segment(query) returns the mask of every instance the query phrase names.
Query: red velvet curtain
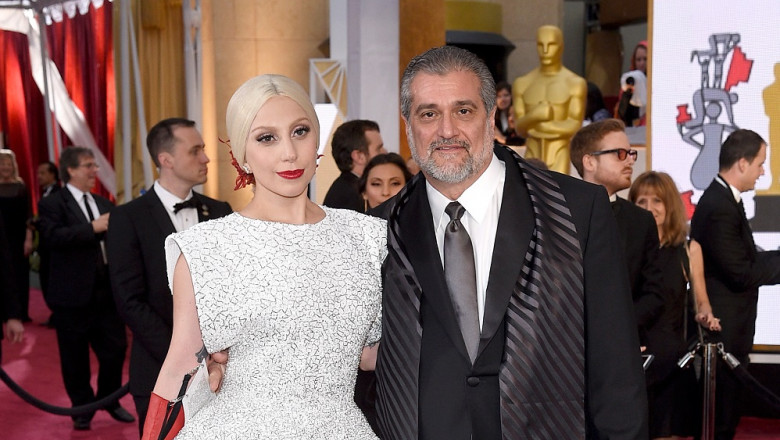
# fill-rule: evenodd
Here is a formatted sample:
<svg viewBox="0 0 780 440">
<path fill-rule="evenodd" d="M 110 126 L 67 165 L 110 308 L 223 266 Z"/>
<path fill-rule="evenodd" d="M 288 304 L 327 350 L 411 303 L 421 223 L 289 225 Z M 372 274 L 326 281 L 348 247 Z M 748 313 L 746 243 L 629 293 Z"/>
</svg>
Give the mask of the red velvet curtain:
<svg viewBox="0 0 780 440">
<path fill-rule="evenodd" d="M 3 61 L 0 65 L 0 129 L 3 133 L 4 146 L 14 151 L 18 162 L 20 175 L 30 190 L 33 197 L 37 197 L 36 183 L 33 177 L 37 163 L 48 160 L 47 153 L 43 98 L 30 73 L 30 55 L 26 36 L 17 32 L 0 31 L 0 55 Z"/>
<path fill-rule="evenodd" d="M 102 7 L 95 9 L 92 5 L 86 15 L 77 14 L 72 18 L 64 16 L 63 21 L 47 26 L 47 42 L 50 59 L 55 63 L 64 81 L 70 97 L 82 112 L 100 150 L 107 158 L 110 164 L 114 162 L 115 99 L 112 34 L 112 3 L 104 2 Z M 0 129 L 4 132 L 7 146 L 16 153 L 20 168 L 20 175 L 31 189 L 32 200 L 37 200 L 38 195 L 35 171 L 38 164 L 49 159 L 46 141 L 43 98 L 31 76 L 27 36 L 12 32 L 0 32 L 0 45 L 5 63 L 0 68 Z M 107 192 L 99 183 L 95 191 L 107 196 Z M 63 132 L 64 146 L 71 144 Z M 57 154 L 62 146 L 56 144 Z"/>
</svg>

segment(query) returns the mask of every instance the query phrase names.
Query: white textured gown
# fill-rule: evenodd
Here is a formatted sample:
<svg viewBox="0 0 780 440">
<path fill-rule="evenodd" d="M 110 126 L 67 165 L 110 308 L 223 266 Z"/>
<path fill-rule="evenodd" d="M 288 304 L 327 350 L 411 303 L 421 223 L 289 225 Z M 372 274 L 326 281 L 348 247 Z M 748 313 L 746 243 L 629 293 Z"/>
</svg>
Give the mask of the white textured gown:
<svg viewBox="0 0 780 440">
<path fill-rule="evenodd" d="M 185 417 L 185 424 L 177 439 L 376 439 L 353 399 L 355 379 L 362 347 L 378 342 L 381 332 L 381 266 L 386 254 L 386 222 L 350 211 L 323 207 L 326 217 L 316 224 L 294 225 L 249 219 L 237 213 L 197 225 L 168 237 L 165 246 L 170 281 L 177 258 L 183 254 L 191 272 L 200 327 L 207 352 L 212 353 L 229 348 L 229 360 L 221 391 L 192 418 Z"/>
</svg>

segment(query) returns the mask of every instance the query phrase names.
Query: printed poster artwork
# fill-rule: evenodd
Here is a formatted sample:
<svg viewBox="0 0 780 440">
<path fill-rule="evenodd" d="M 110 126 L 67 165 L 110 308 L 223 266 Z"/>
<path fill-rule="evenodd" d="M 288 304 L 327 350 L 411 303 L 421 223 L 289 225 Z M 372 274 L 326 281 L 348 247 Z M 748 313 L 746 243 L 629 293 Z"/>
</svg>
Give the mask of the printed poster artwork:
<svg viewBox="0 0 780 440">
<path fill-rule="evenodd" d="M 652 6 L 650 134 L 651 149 L 651 169 L 667 172 L 676 180 L 690 217 L 698 200 L 717 173 L 720 144 L 735 130 L 744 128 L 756 131 L 768 142 L 768 158 L 765 164 L 765 175 L 758 180 L 755 191 L 743 193 L 745 209 L 752 226 L 756 245 L 769 251 L 780 248 L 780 50 L 772 36 L 780 23 L 780 11 L 774 0 L 752 0 L 738 6 L 732 2 L 720 0 L 695 0 L 684 2 L 653 1 Z M 761 287 L 755 343 L 761 345 L 780 345 L 780 323 L 772 317 L 780 314 L 780 286 Z"/>
</svg>

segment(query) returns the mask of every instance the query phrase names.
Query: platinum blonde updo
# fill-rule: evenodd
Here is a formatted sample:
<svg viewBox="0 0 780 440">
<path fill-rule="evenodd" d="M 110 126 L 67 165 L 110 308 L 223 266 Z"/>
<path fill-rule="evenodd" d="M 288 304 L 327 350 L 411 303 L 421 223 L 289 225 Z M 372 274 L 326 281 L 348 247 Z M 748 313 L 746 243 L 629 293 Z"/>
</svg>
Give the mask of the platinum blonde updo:
<svg viewBox="0 0 780 440">
<path fill-rule="evenodd" d="M 313 129 L 318 148 L 320 127 L 316 113 L 307 93 L 297 82 L 285 76 L 276 74 L 264 74 L 250 79 L 243 84 L 235 91 L 228 104 L 226 114 L 226 125 L 233 155 L 240 166 L 246 162 L 245 153 L 250 127 L 258 112 L 269 99 L 279 95 L 290 98 L 301 107 L 313 124 Z"/>
</svg>

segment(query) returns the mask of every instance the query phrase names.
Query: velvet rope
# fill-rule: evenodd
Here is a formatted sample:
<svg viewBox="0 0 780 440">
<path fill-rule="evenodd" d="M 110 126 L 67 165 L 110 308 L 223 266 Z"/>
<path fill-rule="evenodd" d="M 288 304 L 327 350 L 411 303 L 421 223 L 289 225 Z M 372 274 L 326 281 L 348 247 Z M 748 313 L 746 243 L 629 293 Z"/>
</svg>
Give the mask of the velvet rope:
<svg viewBox="0 0 780 440">
<path fill-rule="evenodd" d="M 100 409 L 102 409 L 109 405 L 114 403 L 129 392 L 129 384 L 124 385 L 111 394 L 94 402 L 84 405 L 73 407 L 62 407 L 49 404 L 33 396 L 20 386 L 0 367 L 0 379 L 16 394 L 23 400 L 35 407 L 46 412 L 58 415 L 68 416 L 89 415 Z"/>
<path fill-rule="evenodd" d="M 741 363 L 737 362 L 735 366 L 732 366 L 729 362 L 725 362 L 732 370 L 739 381 L 750 393 L 764 402 L 775 412 L 780 413 L 780 398 L 754 378 Z"/>
</svg>

